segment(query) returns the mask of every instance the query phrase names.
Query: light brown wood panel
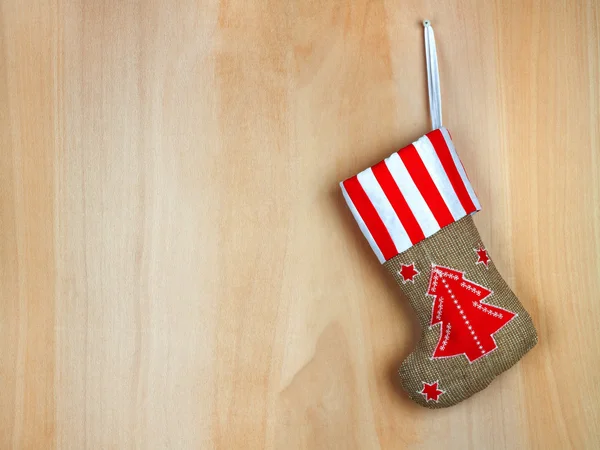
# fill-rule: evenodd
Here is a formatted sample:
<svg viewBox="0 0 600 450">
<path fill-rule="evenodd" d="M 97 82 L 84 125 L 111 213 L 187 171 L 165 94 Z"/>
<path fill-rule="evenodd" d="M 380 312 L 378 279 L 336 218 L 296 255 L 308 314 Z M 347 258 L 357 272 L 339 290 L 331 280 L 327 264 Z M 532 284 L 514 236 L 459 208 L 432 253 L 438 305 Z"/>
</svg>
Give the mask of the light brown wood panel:
<svg viewBox="0 0 600 450">
<path fill-rule="evenodd" d="M 600 5 L 596 1 L 383 1 L 49 0 L 0 0 L 0 449 L 262 449 L 438 449 L 591 449 L 600 447 Z M 418 336 L 414 314 L 375 258 L 343 202 L 337 183 L 429 131 L 422 25 L 423 18 L 432 19 L 438 43 L 445 120 L 485 209 L 474 218 L 497 266 L 531 314 L 539 331 L 540 345 L 483 392 L 453 408 L 432 412 L 412 404 L 396 386 L 394 373 Z"/>
</svg>

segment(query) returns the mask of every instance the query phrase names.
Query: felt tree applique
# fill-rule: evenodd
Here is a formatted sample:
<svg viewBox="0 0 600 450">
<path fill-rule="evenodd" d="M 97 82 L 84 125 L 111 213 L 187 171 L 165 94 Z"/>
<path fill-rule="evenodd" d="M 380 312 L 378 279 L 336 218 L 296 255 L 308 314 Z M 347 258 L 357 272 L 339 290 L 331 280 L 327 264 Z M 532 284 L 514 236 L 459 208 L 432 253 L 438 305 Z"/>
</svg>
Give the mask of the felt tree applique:
<svg viewBox="0 0 600 450">
<path fill-rule="evenodd" d="M 433 307 L 430 325 L 441 324 L 440 338 L 433 354 L 433 358 L 445 358 L 458 356 L 464 354 L 470 363 L 488 354 L 497 348 L 493 335 L 514 318 L 516 314 L 502 308 L 482 302 L 494 292 L 465 278 L 464 273 L 450 268 L 433 265 L 427 294 L 434 297 Z"/>
</svg>

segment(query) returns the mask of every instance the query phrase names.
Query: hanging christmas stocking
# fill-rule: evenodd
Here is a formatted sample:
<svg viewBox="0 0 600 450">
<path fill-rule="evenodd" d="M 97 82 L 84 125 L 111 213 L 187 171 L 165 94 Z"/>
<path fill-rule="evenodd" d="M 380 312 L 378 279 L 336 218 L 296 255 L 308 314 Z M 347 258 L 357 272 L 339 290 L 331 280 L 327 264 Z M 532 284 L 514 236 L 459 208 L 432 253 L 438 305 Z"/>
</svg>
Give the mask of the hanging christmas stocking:
<svg viewBox="0 0 600 450">
<path fill-rule="evenodd" d="M 394 277 L 417 314 L 422 330 L 421 337 L 414 351 L 405 359 L 399 370 L 401 383 L 412 400 L 428 408 L 441 408 L 456 404 L 485 388 L 496 376 L 513 365 L 538 342 L 531 318 L 498 272 L 485 247 L 473 222 L 472 215 L 480 210 L 480 205 L 455 150 L 450 134 L 441 124 L 441 106 L 435 42 L 430 24 L 425 21 L 425 30 L 430 108 L 434 130 L 377 164 L 341 183 L 342 192 L 355 219 L 379 260 Z"/>
</svg>

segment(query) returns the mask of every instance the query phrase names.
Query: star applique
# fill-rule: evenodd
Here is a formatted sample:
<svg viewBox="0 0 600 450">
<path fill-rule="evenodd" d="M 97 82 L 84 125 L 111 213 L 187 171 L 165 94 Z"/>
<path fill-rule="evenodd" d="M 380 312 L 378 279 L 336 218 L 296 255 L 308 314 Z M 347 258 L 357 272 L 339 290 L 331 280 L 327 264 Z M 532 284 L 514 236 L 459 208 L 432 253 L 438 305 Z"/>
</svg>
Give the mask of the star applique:
<svg viewBox="0 0 600 450">
<path fill-rule="evenodd" d="M 415 267 L 414 263 L 412 263 L 408 265 L 403 264 L 402 263 L 401 268 L 398 272 L 402 277 L 403 279 L 402 281 L 404 285 L 408 280 L 414 284 L 414 279 L 420 272 L 415 269 Z"/>
<path fill-rule="evenodd" d="M 487 253 L 487 251 L 484 247 L 480 246 L 479 249 L 474 249 L 478 256 L 478 260 L 475 264 L 483 264 L 487 268 L 489 267 L 489 263 L 490 259 Z"/>
<path fill-rule="evenodd" d="M 427 402 L 431 401 L 435 401 L 437 403 L 440 396 L 446 392 L 439 389 L 438 386 L 439 380 L 430 384 L 423 381 L 423 389 L 419 393 L 424 396 Z"/>
</svg>

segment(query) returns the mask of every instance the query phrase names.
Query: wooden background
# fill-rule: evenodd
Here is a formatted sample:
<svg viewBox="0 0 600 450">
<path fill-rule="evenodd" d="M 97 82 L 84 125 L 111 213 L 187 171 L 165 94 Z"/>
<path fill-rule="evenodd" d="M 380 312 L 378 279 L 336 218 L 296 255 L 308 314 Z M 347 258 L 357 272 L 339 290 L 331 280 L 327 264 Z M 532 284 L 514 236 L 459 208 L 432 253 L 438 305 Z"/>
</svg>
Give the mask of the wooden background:
<svg viewBox="0 0 600 450">
<path fill-rule="evenodd" d="M 600 7 L 598 1 L 467 0 L 445 1 L 217 0 L 0 0 L 0 449 L 440 449 L 591 449 L 600 446 Z M 541 341 L 523 361 L 474 398 L 448 410 L 430 411 L 412 404 L 394 384 L 394 371 L 416 342 L 415 318 L 395 284 L 380 266 L 343 202 L 337 183 L 419 137 L 429 128 L 422 24 L 424 17 L 432 20 L 438 42 L 445 119 L 484 208 L 475 220 L 496 264 L 532 315 Z"/>
</svg>

